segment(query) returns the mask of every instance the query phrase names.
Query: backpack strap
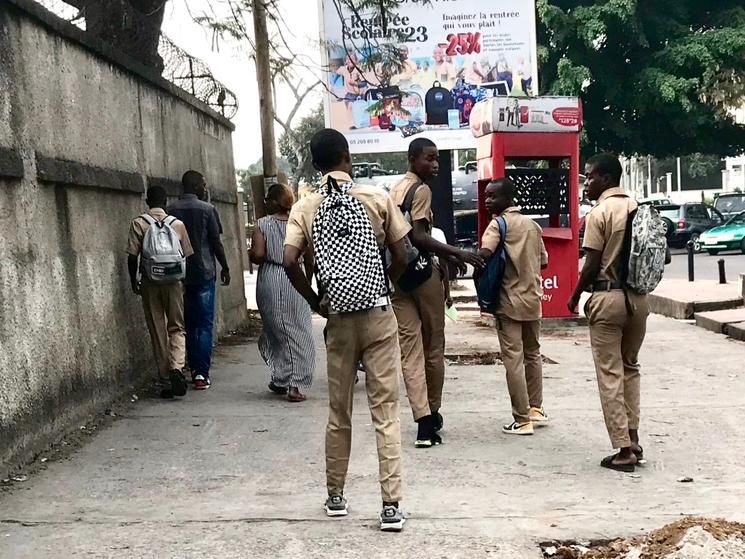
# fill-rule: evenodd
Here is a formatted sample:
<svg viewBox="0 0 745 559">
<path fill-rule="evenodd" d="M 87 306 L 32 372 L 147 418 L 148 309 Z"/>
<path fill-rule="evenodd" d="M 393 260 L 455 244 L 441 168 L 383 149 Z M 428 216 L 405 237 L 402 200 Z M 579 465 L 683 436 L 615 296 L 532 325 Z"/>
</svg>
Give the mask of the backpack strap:
<svg viewBox="0 0 745 559">
<path fill-rule="evenodd" d="M 163 219 L 163 223 L 170 226 L 177 220 L 177 218 L 173 216 L 168 215 Z"/>
<path fill-rule="evenodd" d="M 500 234 L 500 241 L 495 251 L 495 253 L 500 251 L 504 249 L 506 239 L 507 229 L 506 221 L 503 216 L 499 216 L 495 218 Z"/>
<path fill-rule="evenodd" d="M 143 219 L 151 226 L 156 224 L 157 220 L 148 214 L 146 213 L 141 214 L 143 215 L 138 216 Z"/>
<path fill-rule="evenodd" d="M 407 191 L 403 201 L 400 208 L 403 213 L 410 213 L 413 204 L 413 200 L 418 188 L 424 184 L 421 180 L 419 180 L 411 185 Z"/>
</svg>

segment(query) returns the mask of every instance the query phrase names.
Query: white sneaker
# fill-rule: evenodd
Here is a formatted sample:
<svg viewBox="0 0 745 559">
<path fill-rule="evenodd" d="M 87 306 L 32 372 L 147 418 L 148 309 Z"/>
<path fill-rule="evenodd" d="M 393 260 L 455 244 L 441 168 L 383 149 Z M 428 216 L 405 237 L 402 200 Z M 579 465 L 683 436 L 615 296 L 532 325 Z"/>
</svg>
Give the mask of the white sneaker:
<svg viewBox="0 0 745 559">
<path fill-rule="evenodd" d="M 345 497 L 338 495 L 332 495 L 327 498 L 325 505 L 326 514 L 330 517 L 348 516 L 348 504 Z"/>
<path fill-rule="evenodd" d="M 405 521 L 405 514 L 402 508 L 390 505 L 388 505 L 383 507 L 380 516 L 380 529 L 383 531 L 387 531 L 398 532 L 402 531 Z"/>
<path fill-rule="evenodd" d="M 529 413 L 530 419 L 537 427 L 544 426 L 549 423 L 549 418 L 545 412 L 543 408 L 537 408 L 531 407 Z"/>
<path fill-rule="evenodd" d="M 506 434 L 517 435 L 534 435 L 534 430 L 532 422 L 519 423 L 514 421 L 510 424 L 502 427 L 502 432 Z"/>
</svg>

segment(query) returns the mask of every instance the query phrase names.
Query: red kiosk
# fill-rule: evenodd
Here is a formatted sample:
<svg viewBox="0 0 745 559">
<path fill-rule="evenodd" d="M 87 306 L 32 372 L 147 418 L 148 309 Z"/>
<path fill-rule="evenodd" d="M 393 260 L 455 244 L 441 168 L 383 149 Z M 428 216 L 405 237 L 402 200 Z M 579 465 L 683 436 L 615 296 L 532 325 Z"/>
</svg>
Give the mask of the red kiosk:
<svg viewBox="0 0 745 559">
<path fill-rule="evenodd" d="M 510 97 L 494 97 L 479 103 L 475 106 L 470 119 L 472 131 L 477 138 L 478 180 L 478 229 L 480 238 L 492 217 L 486 209 L 484 199 L 485 186 L 494 178 L 509 177 L 516 185 L 516 204 L 522 208 L 523 213 L 537 221 L 543 227 L 543 238 L 549 257 L 549 265 L 543 275 L 543 317 L 572 317 L 566 305 L 578 279 L 579 249 L 578 215 L 579 209 L 579 136 L 582 120 L 581 104 L 578 98 L 563 97 L 516 98 Z"/>
</svg>

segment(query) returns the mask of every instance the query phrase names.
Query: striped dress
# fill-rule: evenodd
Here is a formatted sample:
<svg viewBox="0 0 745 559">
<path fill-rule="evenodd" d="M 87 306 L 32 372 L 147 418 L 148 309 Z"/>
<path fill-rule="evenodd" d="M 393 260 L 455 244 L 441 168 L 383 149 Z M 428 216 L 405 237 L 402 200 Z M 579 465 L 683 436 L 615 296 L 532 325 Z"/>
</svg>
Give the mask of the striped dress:
<svg viewBox="0 0 745 559">
<path fill-rule="evenodd" d="M 271 370 L 271 379 L 274 384 L 281 387 L 309 388 L 312 383 L 315 359 L 315 348 L 312 331 L 312 314 L 309 305 L 291 284 L 282 266 L 287 221 L 268 216 L 259 219 L 257 224 L 266 239 L 266 257 L 258 272 L 256 297 L 263 324 L 263 331 L 259 341 L 259 349 L 264 360 Z"/>
</svg>

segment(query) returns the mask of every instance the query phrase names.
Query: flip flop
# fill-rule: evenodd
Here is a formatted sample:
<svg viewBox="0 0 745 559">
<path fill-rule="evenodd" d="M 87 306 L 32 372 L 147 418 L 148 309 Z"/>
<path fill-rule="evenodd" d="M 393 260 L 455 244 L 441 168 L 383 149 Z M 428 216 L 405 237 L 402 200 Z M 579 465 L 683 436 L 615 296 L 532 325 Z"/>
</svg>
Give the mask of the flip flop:
<svg viewBox="0 0 745 559">
<path fill-rule="evenodd" d="M 635 464 L 617 464 L 612 461 L 619 455 L 617 454 L 608 456 L 601 460 L 600 465 L 601 467 L 609 469 L 626 473 L 633 473 L 635 470 Z"/>
<path fill-rule="evenodd" d="M 274 393 L 280 395 L 286 395 L 288 391 L 287 387 L 282 387 L 278 386 L 272 382 L 270 382 L 268 386 L 269 389 Z"/>
<path fill-rule="evenodd" d="M 634 453 L 637 458 L 637 460 L 643 460 L 644 458 L 644 451 L 640 444 L 639 446 L 639 451 L 634 451 Z"/>
<path fill-rule="evenodd" d="M 291 388 L 293 389 L 288 389 L 287 400 L 292 403 L 298 403 L 303 402 L 308 398 L 303 394 L 296 388 Z"/>
</svg>

